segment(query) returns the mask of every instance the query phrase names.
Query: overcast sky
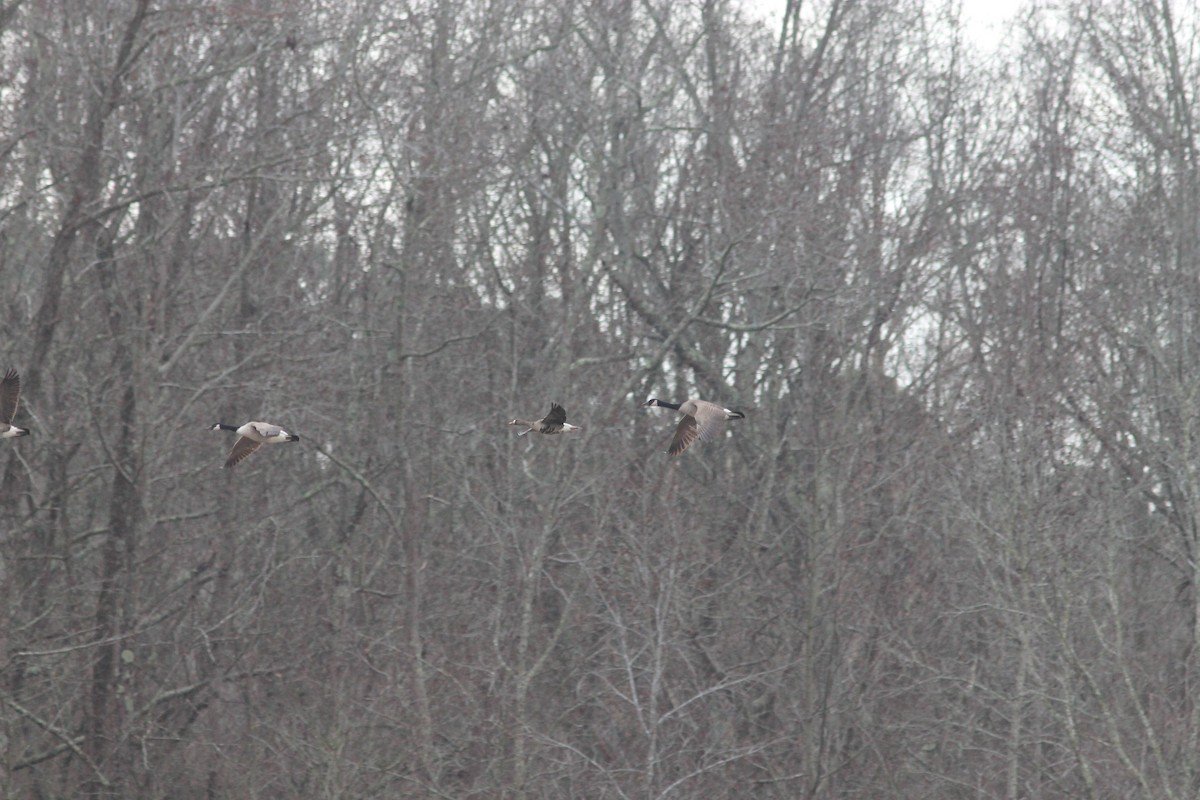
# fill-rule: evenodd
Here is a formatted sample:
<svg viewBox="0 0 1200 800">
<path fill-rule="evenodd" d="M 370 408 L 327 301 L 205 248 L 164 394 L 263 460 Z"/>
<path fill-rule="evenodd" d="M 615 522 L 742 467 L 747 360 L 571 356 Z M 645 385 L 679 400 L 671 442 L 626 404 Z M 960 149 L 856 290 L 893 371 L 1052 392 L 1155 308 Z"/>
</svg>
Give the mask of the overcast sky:
<svg viewBox="0 0 1200 800">
<path fill-rule="evenodd" d="M 1017 13 L 1026 0 L 962 0 L 963 18 L 967 33 L 982 47 L 993 47 L 999 43 L 1005 23 Z M 748 7 L 762 9 L 764 14 L 776 16 L 781 13 L 786 0 L 745 0 Z"/>
</svg>

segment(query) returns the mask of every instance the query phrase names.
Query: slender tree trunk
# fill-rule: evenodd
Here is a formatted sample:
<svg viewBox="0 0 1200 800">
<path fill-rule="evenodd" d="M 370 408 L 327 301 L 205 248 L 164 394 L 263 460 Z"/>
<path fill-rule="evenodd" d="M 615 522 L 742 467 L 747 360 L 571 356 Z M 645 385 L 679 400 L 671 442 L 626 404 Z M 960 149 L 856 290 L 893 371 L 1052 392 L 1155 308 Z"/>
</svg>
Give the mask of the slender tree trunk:
<svg viewBox="0 0 1200 800">
<path fill-rule="evenodd" d="M 130 329 L 121 308 L 122 299 L 117 289 L 114 254 L 106 231 L 98 229 L 96 274 L 107 311 L 110 332 L 114 343 L 113 375 L 115 385 L 122 387 L 119 405 L 119 421 L 112 444 L 113 471 L 108 518 L 108 531 L 102 549 L 101 574 L 95 614 L 95 638 L 97 650 L 91 676 L 90 713 L 84 750 L 102 772 L 122 737 L 123 707 L 116 696 L 122 661 L 120 655 L 126 647 L 122 601 L 131 581 L 141 500 L 139 489 L 140 466 L 137 453 L 137 397 Z M 88 796 L 122 796 L 123 758 L 117 758 L 109 786 L 101 786 L 95 779 L 88 786 Z"/>
</svg>

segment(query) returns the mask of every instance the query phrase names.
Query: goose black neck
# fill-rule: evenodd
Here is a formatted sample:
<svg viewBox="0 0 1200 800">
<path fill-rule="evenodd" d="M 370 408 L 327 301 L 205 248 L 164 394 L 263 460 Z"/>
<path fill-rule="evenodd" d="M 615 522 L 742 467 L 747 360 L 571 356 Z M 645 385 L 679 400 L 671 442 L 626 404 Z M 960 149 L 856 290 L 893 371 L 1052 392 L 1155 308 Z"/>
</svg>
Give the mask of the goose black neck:
<svg viewBox="0 0 1200 800">
<path fill-rule="evenodd" d="M 682 404 L 658 400 L 658 405 L 669 408 L 675 410 L 679 410 Z"/>
<path fill-rule="evenodd" d="M 238 427 L 218 422 L 217 427 L 222 430 L 232 431 L 236 431 Z"/>
</svg>

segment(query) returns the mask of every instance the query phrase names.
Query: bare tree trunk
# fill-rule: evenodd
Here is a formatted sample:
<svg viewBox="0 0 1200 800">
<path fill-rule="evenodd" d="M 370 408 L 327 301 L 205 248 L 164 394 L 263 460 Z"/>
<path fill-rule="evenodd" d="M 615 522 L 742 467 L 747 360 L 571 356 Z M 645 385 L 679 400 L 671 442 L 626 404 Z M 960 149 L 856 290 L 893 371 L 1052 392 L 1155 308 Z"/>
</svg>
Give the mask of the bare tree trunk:
<svg viewBox="0 0 1200 800">
<path fill-rule="evenodd" d="M 108 519 L 108 530 L 102 549 L 101 572 L 96 600 L 95 623 L 96 654 L 92 669 L 90 693 L 90 712 L 84 748 L 100 773 L 107 769 L 112 777 L 108 783 L 99 783 L 99 773 L 86 789 L 87 796 L 123 796 L 129 761 L 116 749 L 122 739 L 126 709 L 116 694 L 121 678 L 122 654 L 126 650 L 124 601 L 133 577 L 137 530 L 141 504 L 139 485 L 141 470 L 137 452 L 137 390 L 131 334 L 134 322 L 123 315 L 114 272 L 116 264 L 107 230 L 98 229 L 96 274 L 107 311 L 109 329 L 115 346 L 111 373 L 120 391 L 118 423 L 112 444 L 113 472 Z"/>
</svg>

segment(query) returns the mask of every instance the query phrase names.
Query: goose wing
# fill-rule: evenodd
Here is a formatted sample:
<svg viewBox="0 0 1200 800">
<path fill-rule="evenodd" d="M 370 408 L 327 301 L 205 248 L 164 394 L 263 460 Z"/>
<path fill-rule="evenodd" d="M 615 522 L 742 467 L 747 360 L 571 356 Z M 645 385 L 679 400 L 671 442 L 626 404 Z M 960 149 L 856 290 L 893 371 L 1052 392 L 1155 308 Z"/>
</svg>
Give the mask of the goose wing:
<svg viewBox="0 0 1200 800">
<path fill-rule="evenodd" d="M 264 439 L 268 439 L 285 433 L 284 429 L 280 426 L 264 422 L 252 422 L 250 424 L 258 435 Z"/>
<path fill-rule="evenodd" d="M 727 413 L 724 408 L 705 401 L 696 401 L 696 409 L 694 413 L 698 436 L 702 441 L 707 442 L 717 437 L 724 429 Z"/>
<path fill-rule="evenodd" d="M 677 428 L 668 450 L 669 455 L 674 456 L 681 454 L 694 442 L 698 435 L 697 419 L 690 415 L 684 415 Z"/>
<path fill-rule="evenodd" d="M 548 425 L 562 425 L 566 420 L 567 416 L 564 408 L 556 403 L 552 403 L 548 414 L 541 420 Z"/>
<path fill-rule="evenodd" d="M 249 456 L 261 447 L 261 442 L 255 441 L 244 436 L 240 436 L 236 441 L 225 464 L 225 468 L 231 468 Z"/>
<path fill-rule="evenodd" d="M 16 369 L 8 369 L 0 383 L 0 423 L 11 423 L 15 416 L 19 400 L 20 390 L 20 380 Z"/>
</svg>

